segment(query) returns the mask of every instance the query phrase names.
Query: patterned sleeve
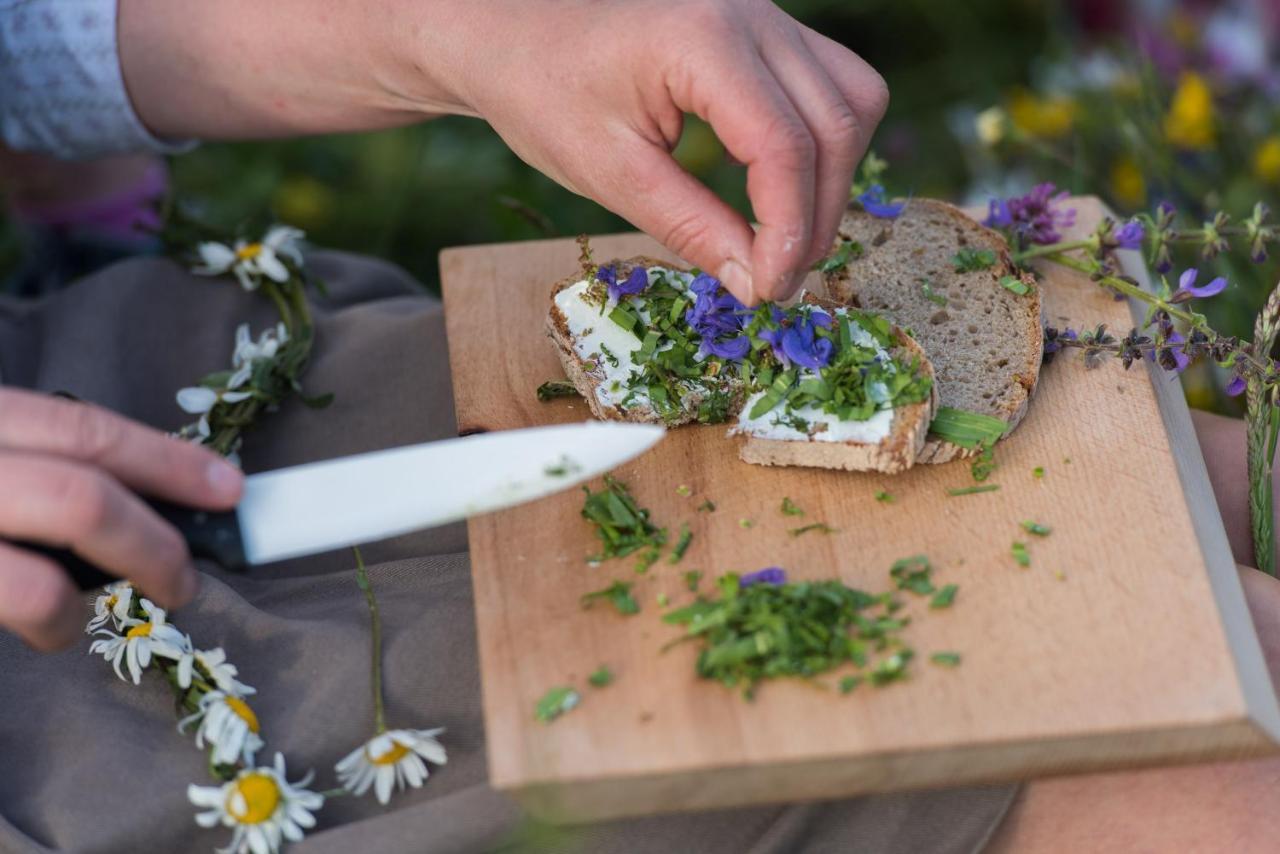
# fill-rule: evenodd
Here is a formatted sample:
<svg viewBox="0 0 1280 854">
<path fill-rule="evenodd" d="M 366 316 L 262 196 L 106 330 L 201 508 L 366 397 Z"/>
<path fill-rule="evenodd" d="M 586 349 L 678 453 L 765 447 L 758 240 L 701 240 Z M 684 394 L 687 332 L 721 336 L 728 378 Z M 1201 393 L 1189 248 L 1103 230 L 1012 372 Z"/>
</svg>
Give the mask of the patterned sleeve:
<svg viewBox="0 0 1280 854">
<path fill-rule="evenodd" d="M 117 48 L 116 27 L 117 0 L 0 0 L 0 142 L 15 150 L 40 152 L 63 158 L 85 158 L 114 153 L 145 150 L 166 153 L 186 151 L 195 143 L 158 140 L 144 127 L 133 108 L 124 84 Z"/>
</svg>

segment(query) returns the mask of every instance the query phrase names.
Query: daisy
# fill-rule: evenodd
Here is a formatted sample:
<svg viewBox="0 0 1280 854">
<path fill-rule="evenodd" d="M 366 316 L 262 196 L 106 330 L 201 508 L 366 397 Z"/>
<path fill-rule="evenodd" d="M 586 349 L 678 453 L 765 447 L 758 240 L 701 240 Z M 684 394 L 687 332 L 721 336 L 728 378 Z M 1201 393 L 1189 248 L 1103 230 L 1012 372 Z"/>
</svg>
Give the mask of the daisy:
<svg viewBox="0 0 1280 854">
<path fill-rule="evenodd" d="M 128 581 L 119 581 L 107 585 L 104 589 L 105 594 L 97 597 L 94 607 L 94 616 L 86 626 L 85 632 L 90 635 L 110 622 L 118 629 L 122 628 L 125 621 L 128 617 L 133 598 L 133 588 Z"/>
<path fill-rule="evenodd" d="M 248 242 L 240 239 L 232 246 L 216 242 L 203 242 L 196 247 L 203 263 L 192 268 L 192 272 L 201 275 L 221 275 L 232 271 L 244 290 L 253 291 L 257 289 L 263 276 L 280 283 L 286 282 L 291 274 L 279 256 L 284 256 L 300 267 L 303 258 L 295 243 L 304 236 L 304 232 L 288 226 L 278 225 L 270 228 L 260 242 Z"/>
<path fill-rule="evenodd" d="M 211 433 L 209 415 L 213 408 L 220 403 L 235 403 L 252 397 L 252 392 L 240 392 L 227 389 L 214 389 L 203 386 L 181 388 L 177 393 L 177 404 L 186 412 L 200 416 L 196 426 L 196 435 L 199 440 L 207 439 Z"/>
<path fill-rule="evenodd" d="M 247 765 L 252 765 L 254 754 L 265 744 L 259 735 L 260 725 L 255 713 L 244 699 L 216 689 L 201 696 L 196 713 L 178 722 L 178 731 L 182 733 L 189 724 L 199 720 L 196 736 L 196 746 L 203 750 L 206 740 L 212 749 L 212 762 L 218 765 L 232 765 L 240 761 Z"/>
<path fill-rule="evenodd" d="M 425 760 L 440 765 L 446 764 L 446 750 L 435 737 L 444 730 L 438 728 L 427 730 L 392 730 L 378 734 L 337 763 L 335 769 L 343 788 L 355 795 L 362 795 L 373 785 L 378 802 L 384 805 L 388 803 L 394 787 L 403 790 L 406 785 L 416 788 L 421 787 L 429 775 Z"/>
<path fill-rule="evenodd" d="M 255 689 L 238 681 L 235 677 L 238 671 L 234 665 L 226 661 L 226 655 L 222 647 L 211 650 L 194 650 L 188 635 L 182 656 L 177 659 L 178 664 L 176 676 L 179 687 L 186 689 L 191 686 L 193 676 L 197 673 L 208 678 L 221 691 L 233 697 L 242 697 L 255 694 Z"/>
<path fill-rule="evenodd" d="M 284 758 L 277 752 L 274 767 L 246 768 L 234 779 L 221 786 L 205 787 L 190 785 L 187 792 L 189 801 L 195 806 L 207 810 L 196 814 L 195 820 L 201 827 L 212 828 L 220 824 L 234 829 L 230 845 L 219 851 L 223 854 L 276 854 L 281 848 L 282 840 L 299 841 L 303 838 L 303 829 L 315 826 L 313 813 L 324 805 L 324 795 L 306 789 L 312 778 L 311 772 L 293 785 L 286 780 Z"/>
<path fill-rule="evenodd" d="M 226 388 L 235 390 L 248 381 L 251 376 L 254 363 L 259 360 L 274 358 L 278 351 L 288 340 L 288 331 L 284 323 L 280 321 L 274 329 L 265 330 L 255 343 L 251 337 L 248 324 L 241 324 L 236 331 L 236 340 L 233 361 L 234 372 L 228 380 Z"/>
<path fill-rule="evenodd" d="M 153 655 L 177 660 L 182 655 L 186 638 L 175 628 L 167 623 L 165 611 L 144 598 L 140 600 L 142 609 L 148 616 L 148 620 L 126 617 L 121 626 L 123 636 L 101 628 L 95 633 L 106 636 L 91 643 L 89 652 L 103 655 L 105 659 L 112 662 L 115 672 L 121 679 L 125 678 L 120 669 L 122 661 L 126 662 L 134 685 L 140 684 L 141 673 L 149 665 Z"/>
</svg>

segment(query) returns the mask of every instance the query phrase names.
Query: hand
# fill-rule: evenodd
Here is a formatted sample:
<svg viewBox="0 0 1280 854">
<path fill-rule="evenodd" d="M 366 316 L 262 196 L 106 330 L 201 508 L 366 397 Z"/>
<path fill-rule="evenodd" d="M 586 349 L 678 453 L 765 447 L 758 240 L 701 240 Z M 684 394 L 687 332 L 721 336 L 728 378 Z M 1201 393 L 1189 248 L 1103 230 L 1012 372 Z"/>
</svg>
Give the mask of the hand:
<svg viewBox="0 0 1280 854">
<path fill-rule="evenodd" d="M 594 199 L 649 233 L 686 260 L 718 276 L 737 297 L 747 303 L 790 296 L 806 269 L 828 252 L 847 202 L 853 172 L 886 108 L 889 94 L 881 77 L 852 52 L 790 18 L 767 0 L 489 0 L 483 4 L 465 0 L 467 11 L 451 20 L 447 41 L 431 39 L 430 51 L 443 51 L 444 82 L 467 108 L 486 118 L 520 157 L 573 191 Z M 680 136 L 685 111 L 707 119 L 731 155 L 747 166 L 748 189 L 759 231 L 678 166 L 670 153 Z"/>
<path fill-rule="evenodd" d="M 198 576 L 182 536 L 150 510 L 131 490 L 210 510 L 231 509 L 239 499 L 243 477 L 236 468 L 209 451 L 175 439 L 94 406 L 11 389 L 0 389 L 0 540 L 0 627 L 13 631 L 34 647 L 46 651 L 69 645 L 80 632 L 85 611 L 79 594 L 62 570 L 51 561 L 5 542 L 3 538 L 22 539 L 68 548 L 107 571 L 131 580 L 144 594 L 168 609 L 188 602 L 198 589 Z"/>
</svg>

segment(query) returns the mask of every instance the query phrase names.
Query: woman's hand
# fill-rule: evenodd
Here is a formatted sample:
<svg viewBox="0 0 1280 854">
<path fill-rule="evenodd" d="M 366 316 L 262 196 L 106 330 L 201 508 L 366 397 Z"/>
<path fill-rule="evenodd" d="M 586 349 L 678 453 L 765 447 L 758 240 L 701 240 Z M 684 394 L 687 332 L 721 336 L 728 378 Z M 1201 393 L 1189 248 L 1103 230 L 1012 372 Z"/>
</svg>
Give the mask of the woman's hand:
<svg viewBox="0 0 1280 854">
<path fill-rule="evenodd" d="M 0 389 L 0 548 L 0 627 L 13 631 L 37 649 L 50 650 L 70 644 L 81 630 L 84 614 L 82 599 L 61 568 L 47 559 L 7 543 L 5 539 L 20 539 L 68 548 L 107 571 L 133 582 L 149 597 L 168 609 L 186 603 L 198 590 L 198 576 L 183 538 L 134 494 L 133 490 L 213 511 L 234 507 L 242 488 L 242 476 L 236 468 L 209 451 L 172 438 L 97 407 L 11 389 Z"/>
<path fill-rule="evenodd" d="M 520 157 L 565 186 L 624 216 L 693 264 L 715 274 L 744 302 L 785 297 L 833 241 L 856 165 L 887 106 L 887 89 L 879 75 L 851 51 L 798 23 L 766 0 L 374 0 L 361 4 L 235 0 L 120 0 L 121 65 L 135 107 L 153 131 L 168 137 L 239 138 L 400 125 L 448 112 L 486 118 Z M 732 156 L 745 165 L 758 232 L 671 158 L 686 111 L 707 119 Z"/>
</svg>

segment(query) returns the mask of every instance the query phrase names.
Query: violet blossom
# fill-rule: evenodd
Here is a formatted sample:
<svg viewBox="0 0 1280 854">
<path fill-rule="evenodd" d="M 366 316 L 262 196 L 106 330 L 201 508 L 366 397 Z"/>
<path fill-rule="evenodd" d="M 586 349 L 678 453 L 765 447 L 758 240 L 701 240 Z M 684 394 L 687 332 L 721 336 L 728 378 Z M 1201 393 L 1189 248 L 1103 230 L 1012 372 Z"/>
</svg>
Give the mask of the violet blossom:
<svg viewBox="0 0 1280 854">
<path fill-rule="evenodd" d="M 740 577 L 739 582 L 740 587 L 745 588 L 760 583 L 774 585 L 781 585 L 786 583 L 786 571 L 779 567 L 770 567 L 754 572 L 748 573 Z"/>
<path fill-rule="evenodd" d="M 790 361 L 802 366 L 815 370 L 826 366 L 829 362 L 835 345 L 829 338 L 817 336 L 815 330 L 819 327 L 830 329 L 832 322 L 831 316 L 823 312 L 815 310 L 807 313 L 797 313 L 790 328 L 784 331 L 781 342 L 783 351 Z"/>
<path fill-rule="evenodd" d="M 1159 352 L 1157 360 L 1163 369 L 1179 374 L 1186 370 L 1192 360 L 1183 352 L 1181 346 L 1164 346 Z M 1166 337 L 1166 345 L 1180 345 L 1185 343 L 1185 338 L 1179 332 L 1173 332 Z"/>
<path fill-rule="evenodd" d="M 624 295 L 634 295 L 642 293 L 649 285 L 647 270 L 642 267 L 634 267 L 626 279 L 620 283 L 617 279 L 616 271 L 613 266 L 602 266 L 597 271 L 596 279 L 607 285 L 609 298 L 616 301 Z"/>
<path fill-rule="evenodd" d="M 982 224 L 992 227 L 1012 228 L 1016 235 L 1031 243 L 1040 244 L 1052 244 L 1061 240 L 1060 228 L 1070 227 L 1075 221 L 1075 209 L 1061 209 L 1057 207 L 1069 194 L 1065 191 L 1055 194 L 1055 185 L 1047 182 L 1037 185 L 1025 195 L 1003 201 L 992 200 L 989 206 L 989 216 Z"/>
<path fill-rule="evenodd" d="M 874 184 L 868 190 L 857 196 L 857 200 L 862 206 L 865 211 L 875 217 L 892 219 L 898 217 L 906 206 L 905 202 L 894 204 L 886 200 L 884 187 L 879 184 Z"/>
<path fill-rule="evenodd" d="M 1141 248 L 1145 233 L 1144 225 L 1137 219 L 1132 219 L 1119 228 L 1114 230 L 1112 235 L 1115 242 L 1119 248 L 1133 250 Z"/>
<path fill-rule="evenodd" d="M 1198 270 L 1194 268 L 1189 268 L 1180 275 L 1178 289 L 1171 298 L 1171 302 L 1183 302 L 1193 297 L 1200 298 L 1209 298 L 1222 292 L 1227 286 L 1227 280 L 1223 277 L 1218 277 L 1202 286 L 1196 286 L 1195 282 L 1198 276 Z"/>
<path fill-rule="evenodd" d="M 750 348 L 750 341 L 742 331 L 746 324 L 748 311 L 744 305 L 722 287 L 718 279 L 704 273 L 697 276 L 689 286 L 696 296 L 693 306 L 686 311 L 685 319 L 688 324 L 701 338 L 701 351 L 705 354 L 737 361 L 745 357 Z"/>
<path fill-rule="evenodd" d="M 1225 389 L 1227 396 L 1236 397 L 1243 393 L 1247 387 L 1247 382 L 1242 376 L 1236 375 L 1230 382 Z"/>
</svg>

